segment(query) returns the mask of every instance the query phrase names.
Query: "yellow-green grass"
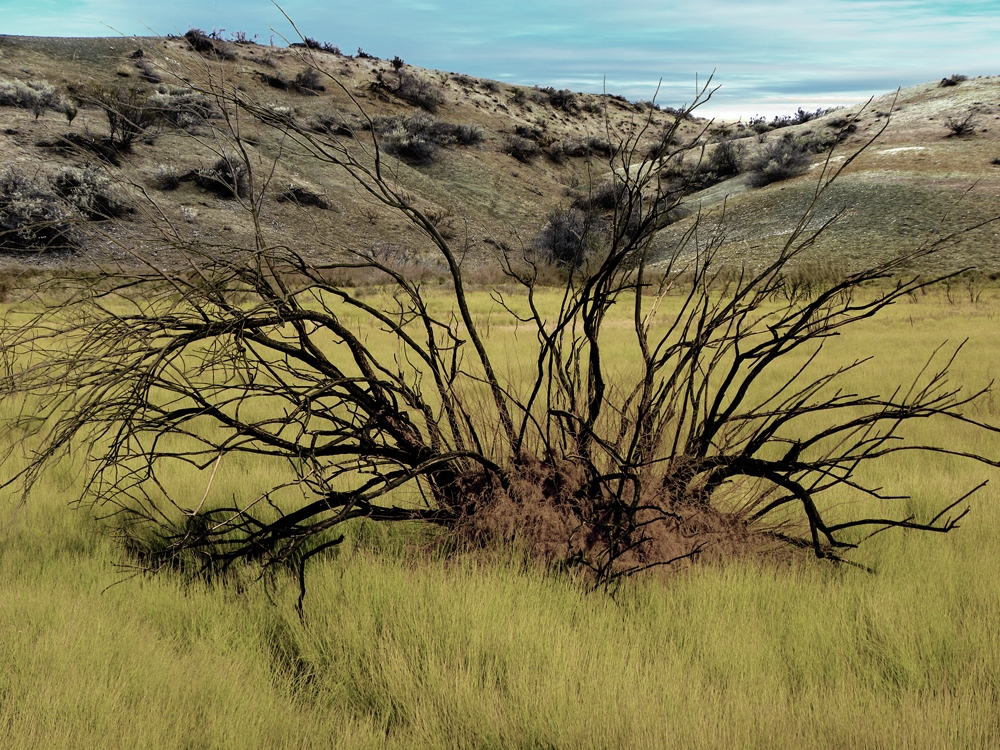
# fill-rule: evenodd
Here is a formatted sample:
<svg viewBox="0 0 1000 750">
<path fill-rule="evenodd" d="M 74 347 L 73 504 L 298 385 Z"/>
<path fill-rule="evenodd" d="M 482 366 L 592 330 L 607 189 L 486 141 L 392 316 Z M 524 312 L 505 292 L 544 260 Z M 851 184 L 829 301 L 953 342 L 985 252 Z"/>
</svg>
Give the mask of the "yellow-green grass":
<svg viewBox="0 0 1000 750">
<path fill-rule="evenodd" d="M 993 484 L 977 496 L 961 529 L 947 536 L 886 531 L 849 556 L 877 571 L 872 574 L 803 557 L 783 562 L 733 559 L 630 582 L 613 601 L 602 593 L 586 593 L 574 580 L 525 565 L 476 557 L 444 560 L 397 545 L 398 532 L 356 526 L 340 552 L 311 566 L 304 623 L 294 613 L 295 588 L 290 579 L 241 591 L 179 582 L 167 574 L 121 581 L 120 555 L 91 512 L 68 510 L 79 476 L 67 469 L 49 476 L 23 508 L 7 500 L 0 535 L 0 734 L 4 748 L 393 747 L 715 748 L 720 747 L 988 747 L 1000 745 L 1000 499 Z M 852 387 L 877 391 L 908 380 L 938 342 L 970 339 L 954 370 L 955 381 L 975 387 L 997 375 L 997 294 L 991 290 L 980 304 L 951 304 L 939 293 L 896 306 L 829 344 L 827 365 L 874 353 L 877 362 L 851 375 Z M 932 462 L 909 455 L 880 466 L 879 482 L 915 492 L 914 500 L 890 509 L 928 511 L 998 472 L 949 460 Z M 262 480 L 241 468 L 220 470 L 212 491 L 247 496 Z M 932 423 L 915 429 L 947 446 L 968 446 L 966 431 Z M 489 339 L 520 353 L 511 331 L 496 327 Z M 1000 404 L 987 399 L 974 416 L 1000 422 Z M 1000 440 L 978 441 L 976 448 L 1000 456 Z M 208 473 L 181 480 L 204 493 Z M 489 312 L 486 295 L 473 299 L 477 315 Z"/>
</svg>

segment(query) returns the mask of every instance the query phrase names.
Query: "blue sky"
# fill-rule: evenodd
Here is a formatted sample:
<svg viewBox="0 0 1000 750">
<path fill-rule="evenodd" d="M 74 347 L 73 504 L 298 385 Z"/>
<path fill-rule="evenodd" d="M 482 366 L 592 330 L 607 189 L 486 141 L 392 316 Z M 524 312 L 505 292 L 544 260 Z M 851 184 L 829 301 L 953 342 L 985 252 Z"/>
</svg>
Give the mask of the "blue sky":
<svg viewBox="0 0 1000 750">
<path fill-rule="evenodd" d="M 682 3 L 671 0 L 478 0 L 283 0 L 281 5 L 306 36 L 336 44 L 347 54 L 360 47 L 379 57 L 398 55 L 411 64 L 525 84 L 549 85 L 581 91 L 607 90 L 634 99 L 651 99 L 659 78 L 664 79 L 658 101 L 675 107 L 691 99 L 697 73 L 701 80 L 713 71 L 721 88 L 701 113 L 727 117 L 792 113 L 795 109 L 850 103 L 905 86 L 961 72 L 970 76 L 1000 74 L 1000 1 L 934 2 L 919 0 L 774 0 L 698 0 Z M 265 0 L 170 0 L 152 3 L 129 0 L 0 0 L 0 33 L 59 36 L 105 36 L 115 34 L 182 33 L 192 26 L 260 34 L 260 42 L 294 40 L 293 31 L 275 6 Z"/>
</svg>

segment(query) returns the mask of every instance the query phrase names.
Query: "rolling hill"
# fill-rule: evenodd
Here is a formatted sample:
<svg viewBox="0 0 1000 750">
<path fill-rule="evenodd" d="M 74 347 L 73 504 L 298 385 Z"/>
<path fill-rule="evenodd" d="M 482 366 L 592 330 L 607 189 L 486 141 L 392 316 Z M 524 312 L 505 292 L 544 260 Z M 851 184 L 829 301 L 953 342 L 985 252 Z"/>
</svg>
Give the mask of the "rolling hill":
<svg viewBox="0 0 1000 750">
<path fill-rule="evenodd" d="M 77 180 L 83 171 L 111 182 L 127 209 L 114 225 L 84 221 L 72 254 L 4 249 L 5 265 L 128 262 L 137 253 L 157 253 L 186 241 L 223 249 L 245 245 L 250 236 L 232 195 L 212 184 L 211 171 L 235 144 L 219 136 L 226 109 L 211 93 L 228 87 L 305 131 L 360 149 L 369 130 L 378 131 L 386 169 L 471 261 L 489 258 L 496 248 L 529 244 L 555 211 L 596 204 L 592 198 L 609 179 L 622 138 L 633 138 L 638 155 L 657 145 L 678 110 L 612 96 L 522 87 L 365 56 L 347 56 L 314 46 L 271 47 L 190 34 L 186 37 L 78 39 L 0 36 L 0 152 L 9 182 L 12 172 L 48 184 Z M 723 220 L 723 257 L 734 263 L 759 263 L 780 246 L 813 196 L 822 170 L 836 167 L 884 127 L 882 135 L 845 170 L 816 211 L 817 221 L 845 211 L 816 247 L 815 261 L 847 268 L 936 239 L 1000 213 L 1000 77 L 968 79 L 956 76 L 887 94 L 872 101 L 824 113 L 801 113 L 780 123 L 716 123 L 690 115 L 683 120 L 674 142 L 690 145 L 683 166 L 669 177 L 689 181 L 683 209 L 663 236 L 664 247 L 700 217 L 710 227 Z M 272 242 L 289 244 L 315 255 L 377 245 L 417 261 L 428 252 L 406 220 L 378 205 L 339 170 L 305 155 L 285 129 L 232 119 L 254 164 L 260 221 Z M 162 115 L 120 153 L 106 153 L 110 125 L 96 91 L 132 92 L 157 103 Z M 987 272 L 1000 271 L 1000 240 L 994 225 L 957 237 L 928 261 L 935 271 L 973 266 Z M 782 140 L 808 160 L 789 177 L 759 187 L 747 164 Z M 720 168 L 722 148 L 737 155 L 736 167 Z"/>
</svg>

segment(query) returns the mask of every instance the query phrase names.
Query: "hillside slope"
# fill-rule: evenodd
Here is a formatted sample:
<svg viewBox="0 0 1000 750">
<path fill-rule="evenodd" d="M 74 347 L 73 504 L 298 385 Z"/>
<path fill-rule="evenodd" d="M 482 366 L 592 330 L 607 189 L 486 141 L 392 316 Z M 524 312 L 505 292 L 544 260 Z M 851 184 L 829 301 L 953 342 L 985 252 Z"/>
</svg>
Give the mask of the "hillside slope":
<svg viewBox="0 0 1000 750">
<path fill-rule="evenodd" d="M 90 231 L 73 261 L 120 261 L 145 244 L 155 253 L 153 228 L 169 225 L 177 238 L 221 247 L 238 246 L 250 238 L 232 199 L 217 194 L 195 179 L 233 145 L 218 139 L 219 109 L 210 126 L 195 119 L 156 124 L 111 166 L 91 150 L 58 148 L 67 141 L 96 142 L 109 131 L 104 111 L 93 103 L 93 87 L 140 88 L 175 99 L 194 89 L 231 86 L 302 126 L 352 142 L 350 132 L 368 128 L 355 103 L 378 123 L 382 145 L 400 157 L 385 160 L 399 182 L 471 258 L 487 257 L 496 246 L 530 242 L 554 211 L 578 203 L 610 176 L 613 146 L 624 136 L 637 133 L 640 153 L 655 144 L 674 117 L 671 111 L 628 102 L 620 97 L 521 87 L 366 57 L 350 57 L 308 48 L 277 48 L 207 39 L 208 50 L 185 38 L 56 39 L 0 36 L 0 85 L 46 81 L 56 90 L 52 102 L 75 102 L 79 113 L 71 119 L 57 103 L 40 110 L 0 105 L 0 155 L 6 167 L 41 178 L 71 167 L 101 171 L 116 181 L 137 209 L 111 230 Z M 892 119 L 883 136 L 846 170 L 817 213 L 821 219 L 844 207 L 851 210 L 820 242 L 818 259 L 847 266 L 904 248 L 1000 212 L 1000 117 L 1000 78 L 990 77 L 944 86 L 935 81 L 776 130 L 688 118 L 680 128 L 680 141 L 703 140 L 688 156 L 688 176 L 706 170 L 720 141 L 730 139 L 746 158 L 779 139 L 823 145 L 839 132 L 843 140 L 831 160 L 833 167 Z M 241 121 L 234 124 L 254 150 L 258 179 L 268 177 L 260 218 L 272 240 L 318 254 L 378 244 L 417 258 L 423 251 L 413 229 L 360 192 L 334 168 L 303 156 L 281 132 Z M 687 196 L 688 214 L 664 240 L 687 228 L 700 210 L 718 218 L 725 204 L 725 256 L 734 262 L 759 262 L 780 246 L 812 195 L 826 155 L 820 151 L 803 174 L 758 188 L 749 188 L 747 174 L 733 176 Z M 935 258 L 935 266 L 1000 269 L 998 233 L 993 227 L 966 237 Z M 6 263 L 34 263 L 57 256 L 7 252 Z M 319 196 L 326 209 L 280 199 L 295 194 Z M 946 125 L 970 117 L 966 133 L 956 137 Z M 182 177 L 175 189 L 163 190 L 165 174 Z M 442 143 L 412 143 L 414 132 Z"/>
</svg>

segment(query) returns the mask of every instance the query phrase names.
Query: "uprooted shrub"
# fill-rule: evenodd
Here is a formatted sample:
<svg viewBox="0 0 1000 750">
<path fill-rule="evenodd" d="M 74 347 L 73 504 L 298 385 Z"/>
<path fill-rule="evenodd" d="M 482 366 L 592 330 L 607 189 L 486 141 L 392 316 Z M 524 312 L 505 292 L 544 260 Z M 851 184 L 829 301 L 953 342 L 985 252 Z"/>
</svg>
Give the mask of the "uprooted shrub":
<svg viewBox="0 0 1000 750">
<path fill-rule="evenodd" d="M 775 182 L 782 181 L 803 174 L 809 166 L 810 160 L 808 151 L 794 138 L 784 137 L 766 142 L 756 153 L 750 155 L 745 159 L 744 168 L 747 175 L 747 184 L 752 187 L 759 188 Z"/>
</svg>

